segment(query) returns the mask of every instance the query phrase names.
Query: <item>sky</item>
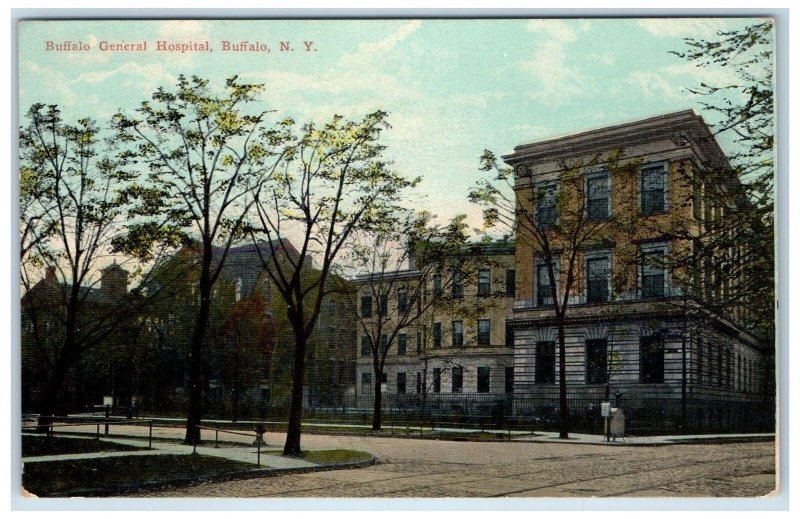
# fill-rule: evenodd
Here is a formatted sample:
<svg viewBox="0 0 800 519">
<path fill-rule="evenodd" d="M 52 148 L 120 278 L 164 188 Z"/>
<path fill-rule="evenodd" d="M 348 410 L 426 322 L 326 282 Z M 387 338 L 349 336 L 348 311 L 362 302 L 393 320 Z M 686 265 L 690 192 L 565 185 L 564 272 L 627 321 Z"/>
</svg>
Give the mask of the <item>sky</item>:
<svg viewBox="0 0 800 519">
<path fill-rule="evenodd" d="M 266 107 L 298 121 L 322 121 L 337 113 L 355 119 L 377 109 L 388 111 L 391 127 L 383 138 L 395 168 L 406 175 L 424 177 L 416 193 L 425 196 L 419 204 L 444 219 L 466 212 L 473 227 L 480 225 L 480 209 L 466 201 L 469 189 L 481 175 L 478 158 L 486 148 L 501 155 L 524 143 L 693 107 L 712 124 L 715 116 L 702 110 L 699 98 L 685 90 L 702 82 L 726 83 L 728 70 L 698 68 L 669 52 L 683 49 L 683 37 L 713 38 L 717 31 L 745 26 L 754 19 L 689 18 L 679 19 L 629 19 L 349 20 L 313 20 L 59 21 L 23 22 L 19 27 L 19 121 L 32 103 L 59 104 L 67 121 L 89 116 L 104 124 L 117 109 L 130 113 L 159 86 L 171 87 L 179 74 L 204 76 L 220 87 L 230 75 L 267 86 L 261 98 Z M 167 52 L 155 50 L 158 40 L 173 43 L 208 42 L 212 52 Z M 146 52 L 100 51 L 100 43 L 147 42 Z M 223 41 L 237 44 L 244 40 L 269 47 L 270 52 L 224 52 Z M 47 50 L 48 40 L 55 45 L 80 42 L 90 48 L 85 51 Z M 287 40 L 293 51 L 280 51 L 280 43 Z"/>
</svg>

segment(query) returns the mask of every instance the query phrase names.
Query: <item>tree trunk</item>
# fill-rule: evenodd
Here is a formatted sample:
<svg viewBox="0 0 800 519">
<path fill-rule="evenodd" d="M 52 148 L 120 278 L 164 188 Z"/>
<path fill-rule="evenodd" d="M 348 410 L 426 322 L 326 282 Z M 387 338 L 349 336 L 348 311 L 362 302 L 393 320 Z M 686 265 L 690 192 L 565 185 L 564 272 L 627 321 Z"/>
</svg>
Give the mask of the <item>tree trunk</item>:
<svg viewBox="0 0 800 519">
<path fill-rule="evenodd" d="M 373 416 L 372 425 L 372 429 L 376 431 L 381 430 L 382 418 L 382 380 L 380 371 L 375 369 L 376 382 L 374 388 Z"/>
<path fill-rule="evenodd" d="M 558 321 L 559 359 L 559 397 L 560 419 L 560 424 L 559 439 L 569 439 L 569 411 L 567 397 L 566 374 L 566 357 L 565 338 L 564 321 L 562 316 L 559 316 Z"/>
<path fill-rule="evenodd" d="M 203 375 L 202 371 L 203 365 L 202 359 L 204 338 L 210 313 L 211 293 L 210 268 L 212 256 L 210 244 L 204 247 L 201 270 L 200 283 L 200 306 L 197 321 L 193 333 L 190 348 L 190 365 L 189 369 L 190 397 L 184 444 L 201 443 L 200 422 L 202 417 Z"/>
<path fill-rule="evenodd" d="M 286 438 L 283 453 L 285 455 L 299 456 L 301 453 L 301 428 L 303 405 L 303 391 L 305 367 L 306 338 L 296 334 L 296 342 L 290 412 Z"/>
</svg>

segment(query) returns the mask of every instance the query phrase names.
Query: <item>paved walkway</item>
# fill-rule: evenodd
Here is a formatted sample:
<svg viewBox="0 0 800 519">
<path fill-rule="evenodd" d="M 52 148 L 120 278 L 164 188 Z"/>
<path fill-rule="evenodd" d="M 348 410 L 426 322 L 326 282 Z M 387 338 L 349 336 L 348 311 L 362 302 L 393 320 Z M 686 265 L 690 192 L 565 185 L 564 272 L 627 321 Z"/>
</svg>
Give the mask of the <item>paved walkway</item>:
<svg viewBox="0 0 800 519">
<path fill-rule="evenodd" d="M 31 463 L 51 461 L 137 456 L 165 455 L 170 454 L 191 454 L 195 449 L 191 446 L 173 442 L 165 442 L 153 441 L 152 450 L 126 451 L 116 451 L 68 454 L 27 457 L 20 459 L 24 463 Z M 256 465 L 258 458 L 257 448 L 252 446 L 232 446 L 228 444 L 224 444 L 216 449 L 213 445 L 206 445 L 198 446 L 196 450 L 197 454 L 224 458 Z M 318 464 L 299 459 L 274 455 L 275 447 L 262 447 L 260 458 L 262 468 L 287 469 L 316 467 Z M 113 444 L 123 444 L 146 448 L 148 444 L 147 440 L 140 440 L 124 438 L 110 438 L 104 437 L 99 440 L 108 443 L 110 448 L 113 448 Z M 274 454 L 268 454 L 264 450 L 271 450 Z M 94 438 L 97 436 L 86 436 L 86 438 Z"/>
</svg>

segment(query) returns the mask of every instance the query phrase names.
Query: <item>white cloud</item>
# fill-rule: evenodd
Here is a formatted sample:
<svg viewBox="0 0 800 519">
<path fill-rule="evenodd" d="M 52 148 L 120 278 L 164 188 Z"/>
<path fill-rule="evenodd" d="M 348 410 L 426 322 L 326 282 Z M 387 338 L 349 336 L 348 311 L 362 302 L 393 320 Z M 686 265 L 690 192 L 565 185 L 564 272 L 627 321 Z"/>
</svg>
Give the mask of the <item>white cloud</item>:
<svg viewBox="0 0 800 519">
<path fill-rule="evenodd" d="M 419 29 L 423 23 L 419 20 L 411 20 L 403 25 L 396 31 L 385 38 L 376 42 L 363 42 L 359 44 L 358 51 L 354 53 L 345 55 L 340 60 L 340 66 L 350 67 L 363 68 L 365 64 L 383 60 L 397 45 Z"/>
<path fill-rule="evenodd" d="M 537 100 L 555 105 L 559 105 L 572 96 L 580 95 L 584 92 L 582 84 L 585 78 L 579 68 L 570 64 L 567 54 L 567 46 L 577 40 L 577 35 L 574 29 L 564 21 L 549 19 L 536 19 L 529 22 L 527 26 L 528 31 L 542 36 L 534 52 L 531 60 L 523 61 L 520 65 L 521 69 L 530 74 L 534 80 L 531 86 L 531 97 Z M 578 30 L 586 30 L 583 26 L 579 25 Z"/>
<path fill-rule="evenodd" d="M 636 71 L 629 74 L 626 82 L 639 88 L 642 94 L 647 97 L 660 96 L 672 99 L 685 99 L 693 95 L 686 91 L 684 87 L 698 85 L 702 83 L 717 86 L 731 85 L 736 81 L 735 70 L 723 67 L 698 67 L 690 63 L 679 63 L 649 71 Z"/>
<path fill-rule="evenodd" d="M 718 30 L 724 30 L 727 25 L 727 20 L 719 18 L 646 18 L 638 20 L 638 25 L 653 35 L 659 37 L 691 37 L 705 39 L 713 37 Z"/>
</svg>

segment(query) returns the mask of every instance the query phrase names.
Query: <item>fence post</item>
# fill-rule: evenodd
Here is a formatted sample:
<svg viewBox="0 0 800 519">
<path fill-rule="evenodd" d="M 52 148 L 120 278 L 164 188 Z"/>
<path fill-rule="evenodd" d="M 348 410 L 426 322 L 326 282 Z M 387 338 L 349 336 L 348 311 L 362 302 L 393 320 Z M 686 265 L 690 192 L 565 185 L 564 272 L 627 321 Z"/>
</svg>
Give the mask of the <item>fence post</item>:
<svg viewBox="0 0 800 519">
<path fill-rule="evenodd" d="M 215 429 L 215 448 L 217 448 L 219 447 L 218 442 L 219 429 Z"/>
<path fill-rule="evenodd" d="M 149 428 L 148 445 L 148 449 L 152 449 L 152 445 L 153 427 L 153 422 L 151 419 L 149 422 Z"/>
</svg>

